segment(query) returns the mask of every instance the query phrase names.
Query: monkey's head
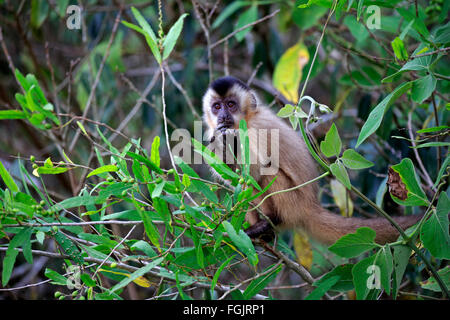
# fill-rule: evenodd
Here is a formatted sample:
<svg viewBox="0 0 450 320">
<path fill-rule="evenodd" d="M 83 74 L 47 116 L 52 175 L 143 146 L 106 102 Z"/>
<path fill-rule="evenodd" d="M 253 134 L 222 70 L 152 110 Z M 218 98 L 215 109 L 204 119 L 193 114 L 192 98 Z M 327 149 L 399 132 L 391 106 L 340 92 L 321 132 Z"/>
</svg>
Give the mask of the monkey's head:
<svg viewBox="0 0 450 320">
<path fill-rule="evenodd" d="M 203 108 L 204 120 L 207 125 L 211 135 L 217 130 L 223 134 L 229 129 L 237 129 L 239 125 L 239 121 L 244 118 L 255 109 L 257 104 L 256 97 L 247 85 L 238 79 L 230 76 L 226 76 L 218 79 L 211 83 L 206 92 L 203 98 Z"/>
</svg>

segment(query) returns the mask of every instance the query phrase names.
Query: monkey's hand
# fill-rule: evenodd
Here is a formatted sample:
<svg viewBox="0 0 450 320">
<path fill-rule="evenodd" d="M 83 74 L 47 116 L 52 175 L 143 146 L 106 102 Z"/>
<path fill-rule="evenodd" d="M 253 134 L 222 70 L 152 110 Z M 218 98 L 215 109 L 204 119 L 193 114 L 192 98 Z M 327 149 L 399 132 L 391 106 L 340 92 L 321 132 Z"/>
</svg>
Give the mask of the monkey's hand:
<svg viewBox="0 0 450 320">
<path fill-rule="evenodd" d="M 233 136 L 237 135 L 238 131 L 237 129 L 232 128 L 228 128 L 222 131 L 222 135 L 229 136 Z"/>
<path fill-rule="evenodd" d="M 256 223 L 245 230 L 244 229 L 245 232 L 250 238 L 255 239 L 260 238 L 267 242 L 271 241 L 274 237 L 275 235 L 274 231 L 270 225 L 266 220 L 261 220 Z"/>
</svg>

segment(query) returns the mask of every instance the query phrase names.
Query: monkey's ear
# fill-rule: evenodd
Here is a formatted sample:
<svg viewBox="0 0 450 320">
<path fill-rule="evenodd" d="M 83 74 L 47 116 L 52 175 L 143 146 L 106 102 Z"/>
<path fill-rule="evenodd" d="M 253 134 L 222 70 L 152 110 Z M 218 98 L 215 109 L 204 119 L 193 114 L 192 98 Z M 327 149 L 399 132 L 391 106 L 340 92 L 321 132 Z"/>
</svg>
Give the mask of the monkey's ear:
<svg viewBox="0 0 450 320">
<path fill-rule="evenodd" d="M 252 92 L 250 92 L 250 101 L 249 106 L 250 104 L 251 109 L 255 109 L 257 106 L 257 99 L 254 93 Z"/>
</svg>

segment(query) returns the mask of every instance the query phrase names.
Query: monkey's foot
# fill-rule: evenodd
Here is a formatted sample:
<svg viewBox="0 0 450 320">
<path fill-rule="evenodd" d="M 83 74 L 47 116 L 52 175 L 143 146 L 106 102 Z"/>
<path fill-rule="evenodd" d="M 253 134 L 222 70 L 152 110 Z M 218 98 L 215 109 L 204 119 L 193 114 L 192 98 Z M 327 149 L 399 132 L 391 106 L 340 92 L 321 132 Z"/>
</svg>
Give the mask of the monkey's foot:
<svg viewBox="0 0 450 320">
<path fill-rule="evenodd" d="M 269 242 L 274 238 L 275 234 L 273 229 L 272 229 L 270 224 L 265 220 L 261 220 L 256 223 L 245 230 L 245 232 L 249 237 L 253 239 L 260 238 L 265 241 Z"/>
</svg>

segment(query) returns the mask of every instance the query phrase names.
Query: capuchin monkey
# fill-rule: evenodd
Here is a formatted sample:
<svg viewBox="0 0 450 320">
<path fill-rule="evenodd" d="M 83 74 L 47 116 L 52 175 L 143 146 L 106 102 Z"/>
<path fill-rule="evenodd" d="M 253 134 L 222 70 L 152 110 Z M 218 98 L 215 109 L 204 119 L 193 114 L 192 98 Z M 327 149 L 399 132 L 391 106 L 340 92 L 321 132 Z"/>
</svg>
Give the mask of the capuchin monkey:
<svg viewBox="0 0 450 320">
<path fill-rule="evenodd" d="M 209 86 L 203 98 L 203 119 L 207 126 L 207 136 L 210 141 L 209 148 L 226 152 L 230 146 L 236 151 L 235 137 L 241 118 L 247 121 L 251 162 L 250 173 L 263 189 L 276 177 L 266 194 L 254 200 L 254 205 L 259 204 L 265 195 L 297 186 L 318 177 L 316 166 L 302 138 L 287 124 L 267 107 L 260 104 L 254 92 L 240 80 L 230 76 L 217 79 Z M 264 215 L 268 217 L 275 226 L 286 229 L 301 228 L 313 238 L 325 244 L 332 244 L 345 234 L 354 233 L 356 229 L 364 226 L 369 227 L 376 231 L 376 242 L 382 244 L 396 240 L 399 232 L 384 218 L 367 219 L 354 217 L 347 218 L 324 209 L 317 198 L 319 188 L 315 182 L 291 191 L 276 194 L 266 199 L 259 207 Z M 252 238 L 266 237 L 274 234 L 270 223 L 254 210 L 246 213 L 246 219 L 251 226 L 244 231 Z M 394 217 L 395 221 L 405 230 L 420 220 L 421 215 Z M 258 132 L 265 132 L 269 142 L 261 144 L 258 140 L 261 136 Z M 228 160 L 234 157 L 227 157 L 225 161 L 233 170 L 238 166 Z M 274 171 L 274 161 L 276 166 Z"/>
</svg>

